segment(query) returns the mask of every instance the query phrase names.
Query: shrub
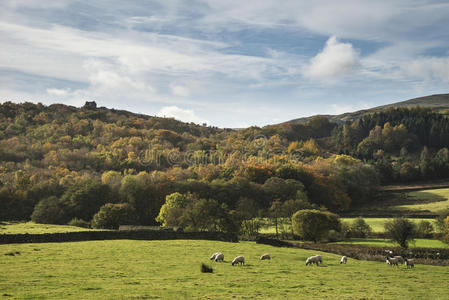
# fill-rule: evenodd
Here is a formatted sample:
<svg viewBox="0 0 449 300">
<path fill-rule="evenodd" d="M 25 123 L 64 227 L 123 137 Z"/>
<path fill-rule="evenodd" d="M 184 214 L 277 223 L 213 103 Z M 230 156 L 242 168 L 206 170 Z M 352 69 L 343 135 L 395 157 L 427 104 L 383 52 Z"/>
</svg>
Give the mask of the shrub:
<svg viewBox="0 0 449 300">
<path fill-rule="evenodd" d="M 449 216 L 447 217 L 446 217 L 444 221 L 445 227 L 445 235 L 443 237 L 443 241 L 449 244 Z"/>
<path fill-rule="evenodd" d="M 328 236 L 329 230 L 334 229 L 332 230 L 340 231 L 340 226 L 341 226 L 338 215 L 329 212 L 325 212 L 317 210 L 299 210 L 293 215 L 292 220 L 292 225 L 293 233 L 300 236 L 305 240 L 310 240 L 316 243 L 318 241 Z"/>
<path fill-rule="evenodd" d="M 448 216 L 449 218 L 449 208 L 447 209 L 445 209 L 439 212 L 439 214 L 436 219 L 436 224 L 437 228 L 439 231 L 444 233 L 445 231 L 445 220 Z"/>
<path fill-rule="evenodd" d="M 419 237 L 424 238 L 428 238 L 432 237 L 432 234 L 434 230 L 434 229 L 433 225 L 428 221 L 424 220 L 417 224 L 416 231 L 416 236 Z"/>
<path fill-rule="evenodd" d="M 137 218 L 136 211 L 130 204 L 126 203 L 117 204 L 107 203 L 101 207 L 98 213 L 93 216 L 92 223 L 92 227 L 95 228 L 118 229 L 119 225 L 128 224 L 128 225 L 135 224 Z"/>
<path fill-rule="evenodd" d="M 68 224 L 68 225 L 73 226 L 84 228 L 88 228 L 90 227 L 90 223 L 84 220 L 77 218 L 73 218 Z"/>
<path fill-rule="evenodd" d="M 408 242 L 413 241 L 416 235 L 416 225 L 412 222 L 407 219 L 403 218 L 396 218 L 391 221 L 386 222 L 384 226 L 386 235 L 390 238 L 392 242 L 398 243 L 402 248 L 408 248 Z"/>
<path fill-rule="evenodd" d="M 364 238 L 371 234 L 372 230 L 372 228 L 366 222 L 363 218 L 359 217 L 352 222 L 352 223 L 349 227 L 349 232 L 350 237 L 363 238 Z"/>
<path fill-rule="evenodd" d="M 36 223 L 51 224 L 64 224 L 67 222 L 65 210 L 64 205 L 56 197 L 52 196 L 53 197 L 46 198 L 38 202 L 38 203 L 35 207 L 33 212 L 31 216 L 31 220 Z"/>
</svg>

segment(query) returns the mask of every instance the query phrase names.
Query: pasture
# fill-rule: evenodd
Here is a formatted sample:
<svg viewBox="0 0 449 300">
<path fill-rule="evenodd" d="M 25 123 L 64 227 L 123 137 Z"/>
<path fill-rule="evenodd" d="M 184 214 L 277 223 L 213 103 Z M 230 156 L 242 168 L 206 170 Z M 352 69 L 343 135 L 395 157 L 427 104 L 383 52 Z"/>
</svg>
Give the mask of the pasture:
<svg viewBox="0 0 449 300">
<path fill-rule="evenodd" d="M 433 189 L 414 191 L 405 193 L 405 199 L 404 203 L 399 204 L 391 206 L 394 209 L 400 210 L 415 211 L 429 211 L 433 213 L 437 213 L 442 210 L 449 208 L 449 188 L 444 188 L 442 189 Z"/>
<path fill-rule="evenodd" d="M 35 223 L 30 221 L 28 222 L 0 222 L 0 234 L 32 234 L 55 233 L 59 233 L 74 232 L 94 230 L 96 229 L 90 229 L 73 226 L 65 225 L 41 224 Z"/>
<path fill-rule="evenodd" d="M 398 245 L 394 243 L 387 239 L 375 238 L 350 238 L 340 242 L 334 242 L 337 244 L 344 244 L 365 245 L 369 246 L 388 247 L 397 247 Z M 449 248 L 449 245 L 442 242 L 443 241 L 432 239 L 415 239 L 414 242 L 409 244 L 409 248 Z"/>
<path fill-rule="evenodd" d="M 393 219 L 391 218 L 373 218 L 365 217 L 367 218 L 363 218 L 368 225 L 372 228 L 373 232 L 380 233 L 380 232 L 384 232 L 384 226 L 385 222 L 386 222 Z M 427 218 L 406 218 L 416 224 L 417 224 L 423 220 L 428 221 L 434 226 L 434 229 L 436 229 L 436 223 L 435 219 Z M 356 218 L 340 218 L 341 222 L 345 222 L 348 224 L 352 224 L 355 219 Z"/>
<path fill-rule="evenodd" d="M 347 265 L 339 265 L 340 256 L 328 253 L 289 248 L 280 248 L 248 242 L 232 243 L 209 241 L 142 241 L 118 240 L 65 243 L 25 244 L 0 245 L 0 294 L 6 299 L 201 299 L 241 299 L 245 298 L 268 299 L 321 299 L 325 297 L 341 299 L 448 299 L 447 279 L 449 275 L 449 268 L 425 265 L 417 265 L 415 269 L 407 269 L 403 266 L 398 270 L 389 267 L 385 263 L 355 260 L 350 258 Z M 306 257 L 321 253 L 324 262 L 323 266 L 305 266 Z M 225 254 L 225 263 L 209 262 L 210 254 L 219 250 Z M 247 263 L 243 266 L 231 266 L 230 262 L 236 255 L 244 255 Z M 200 265 L 203 261 L 214 268 L 214 273 L 200 273 Z M 272 261 L 258 261 L 259 256 L 267 252 L 271 254 Z M 3 255 L 12 252 L 21 254 Z"/>
</svg>

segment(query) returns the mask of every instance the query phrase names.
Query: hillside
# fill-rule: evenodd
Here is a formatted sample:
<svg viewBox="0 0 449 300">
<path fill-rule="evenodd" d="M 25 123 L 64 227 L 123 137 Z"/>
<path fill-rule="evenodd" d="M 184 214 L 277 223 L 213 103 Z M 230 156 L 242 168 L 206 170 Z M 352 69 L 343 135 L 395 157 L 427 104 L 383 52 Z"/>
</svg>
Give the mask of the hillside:
<svg viewBox="0 0 449 300">
<path fill-rule="evenodd" d="M 396 108 L 410 108 L 419 106 L 425 108 L 430 108 L 435 111 L 442 112 L 445 110 L 449 109 L 449 94 L 434 94 L 436 95 L 425 96 L 381 106 L 376 107 L 368 109 L 352 112 L 348 112 L 343 114 L 337 115 L 319 115 L 328 118 L 331 122 L 336 123 L 343 123 L 347 121 L 351 122 L 360 119 L 363 115 L 383 111 L 387 109 Z M 308 122 L 313 116 L 307 117 L 295 119 L 285 122 L 288 123 L 299 123 L 303 124 Z"/>
<path fill-rule="evenodd" d="M 148 224 L 162 224 L 194 230 L 235 230 L 246 220 L 258 216 L 270 216 L 275 211 L 280 216 L 288 217 L 298 209 L 325 207 L 334 212 L 347 212 L 361 205 L 375 201 L 379 183 L 401 183 L 449 178 L 449 119 L 429 109 L 421 108 L 390 108 L 362 116 L 358 122 L 350 125 L 331 123 L 327 117 L 314 117 L 304 124 L 288 123 L 260 128 L 252 127 L 240 130 L 221 129 L 100 107 L 88 103 L 81 108 L 57 104 L 48 106 L 30 103 L 15 104 L 6 101 L 0 107 L 0 220 L 32 220 L 36 222 L 61 224 L 91 222 L 99 227 L 114 228 L 117 224 L 106 223 L 101 217 L 112 211 L 120 211 L 125 223 Z"/>
</svg>

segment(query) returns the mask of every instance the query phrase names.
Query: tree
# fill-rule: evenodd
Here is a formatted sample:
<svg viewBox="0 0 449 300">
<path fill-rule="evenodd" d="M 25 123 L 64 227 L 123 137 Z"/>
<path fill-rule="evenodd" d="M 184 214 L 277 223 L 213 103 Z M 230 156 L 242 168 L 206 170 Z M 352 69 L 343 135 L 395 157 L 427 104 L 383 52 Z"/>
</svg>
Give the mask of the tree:
<svg viewBox="0 0 449 300">
<path fill-rule="evenodd" d="M 118 229 L 119 225 L 127 225 L 136 224 L 137 218 L 136 212 L 134 208 L 130 204 L 126 203 L 122 203 L 118 204 L 107 203 L 101 207 L 99 211 L 94 216 L 92 220 L 92 227 L 95 228 Z"/>
<path fill-rule="evenodd" d="M 163 204 L 157 217 L 156 216 L 156 221 L 162 224 L 162 226 L 178 226 L 180 221 L 179 220 L 182 214 L 182 209 L 186 207 L 187 203 L 190 202 L 191 194 L 186 195 L 176 192 L 166 196 L 166 200 L 164 204 Z"/>
<path fill-rule="evenodd" d="M 408 248 L 408 244 L 414 240 L 416 233 L 416 225 L 412 222 L 407 219 L 403 218 L 396 218 L 392 220 L 387 222 L 386 222 L 384 226 L 386 235 L 390 238 L 392 242 L 399 244 L 403 248 Z"/>
<path fill-rule="evenodd" d="M 423 220 L 417 224 L 416 233 L 417 237 L 425 238 L 429 238 L 431 237 L 434 230 L 434 228 L 430 221 L 424 220 Z"/>
<path fill-rule="evenodd" d="M 366 222 L 362 217 L 357 217 L 352 223 L 349 228 L 349 232 L 351 237 L 365 238 L 367 236 L 372 232 L 372 228 Z"/>
<path fill-rule="evenodd" d="M 444 241 L 449 244 L 449 216 L 447 217 L 446 217 L 444 221 L 445 227 L 445 233 L 443 237 L 443 241 Z"/>
<path fill-rule="evenodd" d="M 51 224 L 64 224 L 68 221 L 67 216 L 66 209 L 63 204 L 59 201 L 57 197 L 51 196 L 40 201 L 35 207 L 33 212 L 31 216 L 31 220 L 36 223 Z"/>
<path fill-rule="evenodd" d="M 328 234 L 330 230 L 340 231 L 340 221 L 338 215 L 328 212 L 321 211 L 317 210 L 299 210 L 293 215 L 292 220 L 292 226 L 294 234 L 301 236 L 305 240 L 310 240 L 315 243 L 323 238 Z"/>
</svg>

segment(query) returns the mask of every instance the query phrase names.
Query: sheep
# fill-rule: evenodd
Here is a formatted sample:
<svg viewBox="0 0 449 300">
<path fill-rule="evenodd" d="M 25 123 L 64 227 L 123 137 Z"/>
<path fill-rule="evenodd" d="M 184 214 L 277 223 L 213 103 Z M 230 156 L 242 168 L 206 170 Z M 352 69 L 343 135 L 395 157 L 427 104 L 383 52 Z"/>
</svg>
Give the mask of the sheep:
<svg viewBox="0 0 449 300">
<path fill-rule="evenodd" d="M 387 257 L 386 259 L 386 263 L 390 265 L 390 267 L 395 266 L 398 268 L 399 268 L 399 259 L 394 257 Z"/>
<path fill-rule="evenodd" d="M 414 260 L 412 259 L 405 259 L 404 265 L 405 263 L 406 267 L 407 268 L 414 268 Z"/>
<path fill-rule="evenodd" d="M 232 266 L 236 265 L 234 264 L 238 264 L 241 263 L 239 264 L 244 265 L 244 256 L 238 256 L 234 258 L 232 262 Z"/>
<path fill-rule="evenodd" d="M 215 262 L 222 261 L 223 263 L 224 259 L 224 254 L 220 253 L 218 253 L 215 257 Z"/>
<path fill-rule="evenodd" d="M 210 260 L 215 260 L 216 257 L 219 253 L 220 255 L 220 252 L 216 252 L 215 254 L 214 252 L 210 258 Z"/>
<path fill-rule="evenodd" d="M 271 260 L 271 258 L 270 254 L 267 253 L 263 254 L 260 258 L 260 260 Z"/>
<path fill-rule="evenodd" d="M 397 258 L 399 263 L 402 263 L 400 264 L 404 263 L 404 258 L 401 256 L 395 256 L 392 258 Z"/>
<path fill-rule="evenodd" d="M 340 264 L 346 264 L 347 262 L 347 257 L 346 256 L 342 256 L 341 261 L 340 259 Z"/>
<path fill-rule="evenodd" d="M 322 256 L 320 255 L 315 255 L 316 259 L 317 257 L 318 262 L 322 264 Z"/>
<path fill-rule="evenodd" d="M 321 262 L 322 262 L 321 257 L 322 256 L 316 255 L 314 256 L 310 256 L 312 257 L 307 258 L 306 262 L 306 266 L 310 264 L 311 265 L 313 265 L 314 263 L 318 266 L 320 261 Z"/>
</svg>

